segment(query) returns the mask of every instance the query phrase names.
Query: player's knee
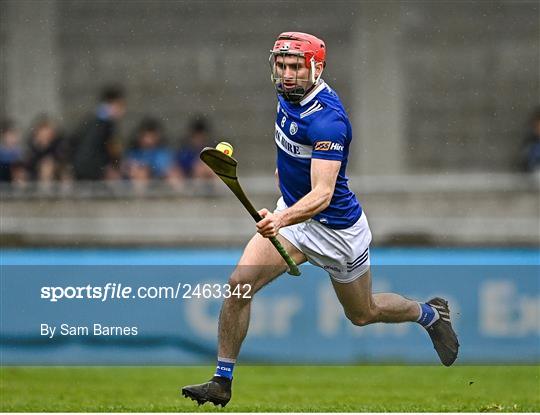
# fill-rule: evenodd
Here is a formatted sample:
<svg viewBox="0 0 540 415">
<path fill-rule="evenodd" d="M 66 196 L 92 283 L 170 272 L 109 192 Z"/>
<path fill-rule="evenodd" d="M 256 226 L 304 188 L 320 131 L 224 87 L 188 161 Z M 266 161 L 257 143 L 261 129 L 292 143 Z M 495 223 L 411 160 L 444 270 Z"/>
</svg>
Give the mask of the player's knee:
<svg viewBox="0 0 540 415">
<path fill-rule="evenodd" d="M 358 312 L 350 314 L 348 312 L 346 315 L 349 320 L 356 326 L 365 326 L 370 324 L 374 322 L 374 316 L 371 312 L 367 311 L 365 312 Z"/>
<path fill-rule="evenodd" d="M 243 285 L 248 284 L 248 283 L 245 279 L 238 275 L 234 273 L 229 277 L 228 283 L 230 287 L 231 290 L 237 289 L 241 289 Z"/>
<path fill-rule="evenodd" d="M 235 299 L 250 300 L 253 293 L 253 285 L 250 280 L 246 278 L 238 273 L 234 272 L 230 277 L 228 281 L 229 287 L 230 285 L 231 298 Z"/>
</svg>

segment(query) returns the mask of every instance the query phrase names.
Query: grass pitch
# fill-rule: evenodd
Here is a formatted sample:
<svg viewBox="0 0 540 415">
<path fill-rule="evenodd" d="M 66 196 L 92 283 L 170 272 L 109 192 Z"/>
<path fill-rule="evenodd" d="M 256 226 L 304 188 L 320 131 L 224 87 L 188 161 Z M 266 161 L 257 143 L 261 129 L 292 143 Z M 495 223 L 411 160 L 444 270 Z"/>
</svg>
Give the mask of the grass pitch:
<svg viewBox="0 0 540 415">
<path fill-rule="evenodd" d="M 235 371 L 235 382 L 233 386 L 233 399 L 224 410 L 207 403 L 199 408 L 193 401 L 180 397 L 179 390 L 182 385 L 203 382 L 211 376 L 212 367 L 5 367 L 0 370 L 0 411 L 57 412 L 199 412 L 367 412 L 403 412 L 488 411 L 521 412 L 540 412 L 540 366 L 457 366 L 452 368 L 423 366 L 240 366 Z"/>
</svg>

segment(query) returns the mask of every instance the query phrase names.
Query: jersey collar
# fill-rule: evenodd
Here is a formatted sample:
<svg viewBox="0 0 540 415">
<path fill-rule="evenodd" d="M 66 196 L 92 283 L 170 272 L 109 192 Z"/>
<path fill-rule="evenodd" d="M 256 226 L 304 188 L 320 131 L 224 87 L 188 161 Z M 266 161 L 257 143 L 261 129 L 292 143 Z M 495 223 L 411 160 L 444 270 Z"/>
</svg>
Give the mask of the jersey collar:
<svg viewBox="0 0 540 415">
<path fill-rule="evenodd" d="M 326 86 L 325 82 L 322 79 L 319 84 L 306 96 L 300 101 L 300 106 L 304 106 L 309 103 L 312 99 L 314 99 L 317 94 L 323 90 Z"/>
</svg>

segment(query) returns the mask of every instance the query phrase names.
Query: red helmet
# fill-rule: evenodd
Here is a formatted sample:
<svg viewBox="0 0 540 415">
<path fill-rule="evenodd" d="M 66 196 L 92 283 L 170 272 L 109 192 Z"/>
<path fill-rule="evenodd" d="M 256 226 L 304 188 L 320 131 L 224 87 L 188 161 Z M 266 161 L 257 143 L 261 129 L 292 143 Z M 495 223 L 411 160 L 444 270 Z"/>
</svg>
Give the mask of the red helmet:
<svg viewBox="0 0 540 415">
<path fill-rule="evenodd" d="M 283 32 L 278 37 L 271 52 L 274 53 L 302 54 L 305 58 L 306 67 L 310 67 L 312 57 L 315 62 L 325 62 L 326 54 L 326 49 L 324 41 L 310 34 L 299 32 Z"/>
<path fill-rule="evenodd" d="M 283 32 L 278 37 L 272 49 L 269 61 L 271 69 L 271 78 L 278 93 L 286 99 L 293 102 L 299 102 L 306 93 L 318 82 L 321 72 L 316 77 L 316 64 L 321 62 L 325 66 L 326 50 L 324 42 L 318 38 L 309 34 L 298 32 Z M 292 89 L 284 87 L 284 84 L 276 68 L 276 56 L 290 55 L 296 56 L 297 62 L 304 58 L 306 68 L 309 68 L 309 79 L 296 79 L 297 85 Z"/>
</svg>

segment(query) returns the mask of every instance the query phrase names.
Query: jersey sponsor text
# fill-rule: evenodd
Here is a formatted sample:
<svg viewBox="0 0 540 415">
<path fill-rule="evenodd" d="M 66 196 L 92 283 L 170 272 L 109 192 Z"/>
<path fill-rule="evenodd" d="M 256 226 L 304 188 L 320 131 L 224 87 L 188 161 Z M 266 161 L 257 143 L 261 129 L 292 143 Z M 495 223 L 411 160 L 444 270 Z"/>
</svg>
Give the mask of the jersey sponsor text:
<svg viewBox="0 0 540 415">
<path fill-rule="evenodd" d="M 338 143 L 334 143 L 330 141 L 320 141 L 316 143 L 314 150 L 317 151 L 329 151 L 333 150 L 338 151 L 343 151 L 344 147 L 344 146 Z"/>
</svg>

